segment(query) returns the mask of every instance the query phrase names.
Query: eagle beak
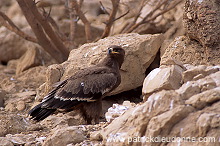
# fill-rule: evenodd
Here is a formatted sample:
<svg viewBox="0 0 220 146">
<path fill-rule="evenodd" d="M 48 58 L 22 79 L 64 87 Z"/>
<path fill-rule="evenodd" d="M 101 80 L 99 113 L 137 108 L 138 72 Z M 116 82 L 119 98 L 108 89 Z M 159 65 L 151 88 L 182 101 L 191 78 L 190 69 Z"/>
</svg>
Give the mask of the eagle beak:
<svg viewBox="0 0 220 146">
<path fill-rule="evenodd" d="M 119 52 L 112 51 L 111 53 L 114 54 L 119 54 Z"/>
<path fill-rule="evenodd" d="M 113 48 L 109 48 L 108 53 L 111 54 L 121 54 L 118 52 L 113 50 Z"/>
</svg>

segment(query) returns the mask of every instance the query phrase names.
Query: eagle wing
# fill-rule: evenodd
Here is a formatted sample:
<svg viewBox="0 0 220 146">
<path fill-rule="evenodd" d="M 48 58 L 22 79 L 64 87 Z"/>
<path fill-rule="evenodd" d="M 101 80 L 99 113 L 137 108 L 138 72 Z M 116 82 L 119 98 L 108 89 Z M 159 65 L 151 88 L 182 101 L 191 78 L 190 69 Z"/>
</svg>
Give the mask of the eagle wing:
<svg viewBox="0 0 220 146">
<path fill-rule="evenodd" d="M 109 72 L 106 70 L 97 70 L 99 71 L 94 71 L 89 73 L 89 74 L 80 75 L 80 73 L 79 72 L 79 76 L 74 76 L 62 82 L 53 90 L 47 95 L 43 101 L 42 107 L 45 108 L 50 108 L 54 109 L 58 108 L 63 109 L 67 109 L 71 108 L 76 105 L 83 102 L 91 102 L 95 101 L 99 99 L 106 93 L 110 92 L 120 84 L 120 75 L 114 72 Z"/>
</svg>

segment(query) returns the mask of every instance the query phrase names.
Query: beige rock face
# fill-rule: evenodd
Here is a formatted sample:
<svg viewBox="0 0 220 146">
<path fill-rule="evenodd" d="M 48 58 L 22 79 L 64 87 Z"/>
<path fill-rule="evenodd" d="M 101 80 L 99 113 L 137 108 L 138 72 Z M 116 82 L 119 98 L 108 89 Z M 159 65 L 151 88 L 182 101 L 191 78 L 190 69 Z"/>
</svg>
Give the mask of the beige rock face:
<svg viewBox="0 0 220 146">
<path fill-rule="evenodd" d="M 184 103 L 189 104 L 196 108 L 201 109 L 208 105 L 220 100 L 220 87 L 216 87 L 216 88 L 209 90 L 203 92 L 199 94 L 197 94 L 193 96 Z"/>
<path fill-rule="evenodd" d="M 208 60 L 209 56 L 210 58 L 212 57 L 211 55 L 206 53 L 206 49 L 199 44 L 198 42 L 191 40 L 185 36 L 178 36 L 180 37 L 176 37 L 172 43 L 167 47 L 164 54 L 161 58 L 161 64 L 165 64 L 168 60 L 174 59 L 183 63 L 184 64 L 200 65 L 205 64 L 213 64 L 217 65 L 219 64 L 219 60 L 218 59 L 214 60 Z"/>
<path fill-rule="evenodd" d="M 144 81 L 143 86 L 142 94 L 146 96 L 144 97 L 147 97 L 147 94 L 151 94 L 156 91 L 164 90 L 168 90 L 177 89 L 182 85 L 180 83 L 182 79 L 182 74 L 183 70 L 180 66 L 176 65 L 170 65 L 172 66 L 168 67 L 162 68 L 164 67 L 157 68 L 150 72 L 147 77 L 146 77 Z"/>
<path fill-rule="evenodd" d="M 185 27 L 187 35 L 188 35 L 190 39 L 199 41 L 197 46 L 201 51 L 199 54 L 203 52 L 206 56 L 204 56 L 210 64 L 215 64 L 215 65 L 219 64 L 220 60 L 220 42 L 219 44 L 220 34 L 220 6 L 219 2 L 215 1 L 204 0 L 200 1 L 194 0 L 186 0 L 184 9 L 183 18 L 183 23 Z M 195 60 L 199 58 L 195 56 Z M 197 50 L 196 46 L 195 45 L 195 50 Z M 186 47 L 188 48 L 188 44 Z M 202 59 L 201 57 L 198 59 Z"/>
<path fill-rule="evenodd" d="M 198 2 L 197 0 L 186 0 L 183 20 L 187 33 L 191 39 L 194 39 L 198 41 L 204 46 L 205 46 L 215 49 L 213 48 L 218 48 L 218 50 L 220 46 L 219 42 L 220 36 L 220 4 L 216 1 L 203 0 Z"/>
<path fill-rule="evenodd" d="M 187 81 L 198 80 L 198 79 L 206 77 L 206 76 L 216 72 L 219 70 L 218 67 L 207 66 L 203 65 L 198 65 L 200 66 L 197 66 L 191 69 L 189 69 L 183 73 L 183 82 L 186 83 Z"/>
<path fill-rule="evenodd" d="M 164 145 L 164 144 L 172 146 L 179 143 L 183 144 L 198 145 L 218 145 L 218 142 L 207 141 L 207 143 L 201 142 L 189 142 L 181 141 L 167 142 L 160 141 L 163 136 L 163 138 L 182 137 L 188 137 L 198 139 L 198 137 L 210 137 L 213 139 L 218 140 L 219 132 L 219 110 L 220 104 L 219 100 L 220 96 L 219 79 L 220 68 L 217 66 L 204 66 L 206 74 L 200 78 L 194 78 L 202 73 L 198 69 L 199 67 L 192 67 L 181 73 L 183 75 L 183 79 L 188 80 L 178 89 L 168 89 L 155 92 L 148 97 L 145 102 L 127 110 L 120 116 L 114 119 L 108 126 L 101 130 L 101 134 L 103 138 L 103 143 L 110 146 L 113 142 L 116 145 Z M 149 141 L 151 137 L 156 138 L 157 142 L 153 141 Z M 152 82 L 157 82 L 156 78 L 152 78 Z M 190 73 L 193 77 L 185 76 Z M 157 73 L 163 72 L 162 68 Z M 170 65 L 164 68 L 170 69 Z M 156 87 L 154 91 L 158 91 Z"/>
<path fill-rule="evenodd" d="M 121 85 L 115 90 L 110 94 L 114 94 L 136 88 L 142 85 L 143 81 L 145 77 L 145 72 L 148 66 L 150 65 L 159 49 L 161 44 L 163 40 L 163 35 L 158 34 L 154 35 L 140 35 L 134 33 L 128 34 L 118 35 L 106 38 L 98 41 L 99 42 L 86 44 L 77 49 L 72 50 L 67 61 L 59 65 L 55 65 L 55 67 L 50 67 L 48 70 L 47 77 L 46 88 L 51 87 L 55 82 L 53 81 L 63 80 L 72 75 L 79 69 L 94 65 L 103 59 L 106 55 L 107 48 L 112 45 L 120 45 L 125 49 L 126 53 L 125 61 L 122 66 L 121 70 L 122 80 Z M 59 79 L 57 77 L 61 75 L 63 76 Z M 59 75 L 54 77 L 54 74 Z M 53 70 L 51 72 L 50 68 Z"/>
</svg>

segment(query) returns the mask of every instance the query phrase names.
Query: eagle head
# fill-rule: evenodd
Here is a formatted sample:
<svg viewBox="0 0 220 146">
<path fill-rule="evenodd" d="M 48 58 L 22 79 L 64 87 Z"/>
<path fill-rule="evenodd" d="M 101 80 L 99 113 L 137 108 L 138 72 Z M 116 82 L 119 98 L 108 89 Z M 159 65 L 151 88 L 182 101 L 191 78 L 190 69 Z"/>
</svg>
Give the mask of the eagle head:
<svg viewBox="0 0 220 146">
<path fill-rule="evenodd" d="M 113 45 L 109 47 L 107 52 L 109 57 L 115 60 L 119 63 L 119 66 L 120 68 L 124 60 L 125 55 L 125 51 L 122 47 L 115 45 Z"/>
<path fill-rule="evenodd" d="M 124 56 L 125 54 L 124 48 L 123 50 L 122 47 L 114 45 L 113 45 L 109 47 L 108 50 L 108 54 L 114 56 Z"/>
</svg>

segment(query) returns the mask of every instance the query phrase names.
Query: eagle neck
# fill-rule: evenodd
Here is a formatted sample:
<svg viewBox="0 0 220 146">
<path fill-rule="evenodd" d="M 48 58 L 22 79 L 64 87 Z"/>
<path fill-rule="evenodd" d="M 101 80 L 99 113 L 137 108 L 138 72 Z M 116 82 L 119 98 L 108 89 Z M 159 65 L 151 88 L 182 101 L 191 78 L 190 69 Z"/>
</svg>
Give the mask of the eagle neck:
<svg viewBox="0 0 220 146">
<path fill-rule="evenodd" d="M 104 65 L 111 68 L 120 69 L 121 65 L 122 64 L 120 64 L 118 59 L 110 56 L 107 56 L 100 64 Z"/>
</svg>

